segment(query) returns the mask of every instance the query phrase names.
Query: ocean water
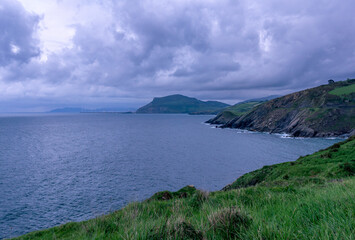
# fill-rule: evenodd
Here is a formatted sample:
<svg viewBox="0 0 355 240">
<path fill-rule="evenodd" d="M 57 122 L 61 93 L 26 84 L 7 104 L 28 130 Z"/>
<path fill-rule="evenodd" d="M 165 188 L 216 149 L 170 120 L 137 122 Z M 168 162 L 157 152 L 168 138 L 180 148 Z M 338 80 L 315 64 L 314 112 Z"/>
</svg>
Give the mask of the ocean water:
<svg viewBox="0 0 355 240">
<path fill-rule="evenodd" d="M 251 133 L 230 129 L 217 129 L 203 123 L 212 116 L 169 115 L 102 114 L 38 114 L 0 115 L 0 239 L 16 236 L 32 231 L 47 228 L 71 221 L 81 221 L 119 209 L 130 202 L 142 200 L 161 190 L 176 190 L 192 183 L 198 188 L 211 191 L 220 189 L 245 173 L 263 166 L 288 161 L 296 160 L 299 156 L 309 154 L 331 145 L 340 140 L 334 139 L 301 139 L 285 138 L 281 135 Z"/>
</svg>

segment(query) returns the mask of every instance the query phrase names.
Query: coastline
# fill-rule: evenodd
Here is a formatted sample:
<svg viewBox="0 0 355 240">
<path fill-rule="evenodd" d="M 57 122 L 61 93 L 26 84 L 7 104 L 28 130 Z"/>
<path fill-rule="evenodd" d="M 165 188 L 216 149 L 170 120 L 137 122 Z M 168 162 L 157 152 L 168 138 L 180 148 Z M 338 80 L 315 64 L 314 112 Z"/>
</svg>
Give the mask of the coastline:
<svg viewBox="0 0 355 240">
<path fill-rule="evenodd" d="M 345 239 L 349 238 L 354 227 L 351 223 L 352 216 L 346 214 L 351 208 L 355 208 L 355 203 L 339 207 L 338 201 L 351 203 L 355 193 L 347 191 L 355 187 L 354 175 L 355 171 L 355 136 L 344 141 L 310 155 L 301 157 L 296 161 L 267 166 L 244 175 L 231 184 L 226 186 L 223 190 L 209 193 L 198 190 L 191 186 L 182 189 L 176 192 L 163 191 L 142 202 L 132 203 L 114 213 L 83 222 L 71 223 L 41 231 L 30 233 L 14 239 L 49 239 L 54 236 L 61 236 L 60 239 L 79 238 L 86 238 L 95 235 L 99 239 L 103 239 L 108 236 L 122 236 L 126 234 L 128 240 L 137 237 L 144 239 L 160 238 L 175 239 L 199 239 L 213 237 L 218 240 L 227 237 L 243 237 L 247 238 L 259 236 L 273 236 L 280 239 L 288 235 L 290 239 L 309 239 L 294 230 L 285 227 L 290 225 L 297 226 L 305 232 L 313 232 L 316 238 L 322 236 L 330 221 L 337 230 L 337 234 Z M 303 207 L 313 205 L 314 210 L 313 214 L 318 214 L 324 226 L 313 223 L 305 225 L 300 222 L 312 220 L 312 215 Z M 273 212 L 277 212 L 275 224 L 259 222 L 259 218 L 269 216 Z M 295 216 L 292 209 L 298 206 L 301 211 L 306 210 L 304 214 Z M 344 222 L 337 220 L 340 216 L 349 224 L 344 227 Z M 202 217 L 203 225 L 198 224 L 197 216 Z M 157 220 L 149 218 L 157 213 Z M 86 226 L 94 226 L 92 230 L 88 231 Z M 321 215 L 329 211 L 331 215 Z M 285 219 L 288 219 L 286 224 L 282 223 Z M 289 200 L 285 206 L 285 198 Z M 294 218 L 290 218 L 288 214 L 292 214 Z M 141 230 L 136 231 L 135 225 Z M 118 225 L 112 225 L 116 220 Z M 261 227 L 261 231 L 255 231 Z M 204 228 L 205 224 L 210 227 Z M 121 222 L 122 218 L 127 220 Z"/>
<path fill-rule="evenodd" d="M 212 127 L 210 128 L 221 129 L 227 129 L 235 131 L 238 133 L 255 134 L 265 134 L 279 136 L 282 138 L 302 139 L 309 139 L 313 138 L 324 139 L 328 139 L 332 140 L 334 139 L 345 140 L 352 136 L 351 135 L 351 133 L 337 136 L 310 137 L 296 137 L 291 135 L 291 134 L 283 132 L 282 133 L 272 132 L 264 132 L 256 131 L 245 129 L 236 128 L 226 127 L 220 127 L 224 125 L 222 124 L 205 123 L 207 125 Z"/>
</svg>

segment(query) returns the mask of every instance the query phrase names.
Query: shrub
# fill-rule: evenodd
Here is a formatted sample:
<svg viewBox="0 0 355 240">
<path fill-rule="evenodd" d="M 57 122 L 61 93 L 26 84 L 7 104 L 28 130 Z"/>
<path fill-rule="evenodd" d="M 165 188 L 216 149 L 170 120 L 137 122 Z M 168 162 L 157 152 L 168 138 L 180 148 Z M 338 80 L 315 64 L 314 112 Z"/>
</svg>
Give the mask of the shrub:
<svg viewBox="0 0 355 240">
<path fill-rule="evenodd" d="M 332 156 L 331 152 L 328 152 L 321 154 L 321 158 L 331 158 Z"/>
<path fill-rule="evenodd" d="M 345 162 L 347 163 L 340 164 L 339 167 L 345 172 L 346 172 L 347 175 L 351 176 L 355 175 L 355 162 Z"/>
<path fill-rule="evenodd" d="M 203 239 L 203 236 L 201 232 L 196 230 L 195 229 L 192 225 L 182 220 L 178 220 L 173 226 L 170 232 L 170 235 L 173 236 L 174 239 Z"/>
<path fill-rule="evenodd" d="M 228 208 L 224 208 L 216 212 L 208 217 L 211 228 L 215 233 L 219 235 L 224 239 L 242 239 L 242 232 L 249 227 L 251 223 L 251 219 L 244 213 L 239 209 L 235 207 Z"/>
<path fill-rule="evenodd" d="M 190 198 L 189 203 L 189 205 L 196 210 L 200 208 L 203 203 L 208 200 L 209 194 L 209 192 L 199 190 Z"/>
<path fill-rule="evenodd" d="M 175 220 L 168 220 L 166 224 L 164 224 L 160 227 L 156 227 L 150 230 L 149 234 L 148 234 L 146 239 L 152 240 L 171 239 L 192 239 L 196 240 L 203 239 L 203 235 L 201 231 L 196 230 L 191 224 L 187 222 L 182 218 L 179 218 Z"/>
</svg>

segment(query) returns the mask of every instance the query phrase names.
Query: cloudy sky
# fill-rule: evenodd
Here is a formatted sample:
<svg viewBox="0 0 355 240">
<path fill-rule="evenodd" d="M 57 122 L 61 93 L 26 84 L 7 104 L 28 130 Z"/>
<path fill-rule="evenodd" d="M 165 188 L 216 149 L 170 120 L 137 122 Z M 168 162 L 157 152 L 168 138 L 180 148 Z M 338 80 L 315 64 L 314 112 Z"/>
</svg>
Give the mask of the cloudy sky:
<svg viewBox="0 0 355 240">
<path fill-rule="evenodd" d="M 90 108 L 105 107 L 136 108 L 155 97 L 178 93 L 206 100 L 218 100 L 233 103 L 246 99 L 276 94 L 280 95 L 325 83 L 330 78 L 337 80 L 355 77 L 355 5 L 353 0 L 332 1 L 282 0 L 249 1 L 245 0 L 133 0 L 0 0 L 0 112 L 19 111 L 45 111 L 52 108 L 69 106 Z"/>
</svg>

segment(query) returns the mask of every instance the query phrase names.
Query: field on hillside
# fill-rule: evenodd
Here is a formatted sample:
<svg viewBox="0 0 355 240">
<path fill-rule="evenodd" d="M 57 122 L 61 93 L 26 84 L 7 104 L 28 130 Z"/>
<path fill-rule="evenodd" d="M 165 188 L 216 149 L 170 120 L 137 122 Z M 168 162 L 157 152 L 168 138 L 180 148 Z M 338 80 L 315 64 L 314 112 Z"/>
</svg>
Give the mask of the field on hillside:
<svg viewBox="0 0 355 240">
<path fill-rule="evenodd" d="M 339 96 L 343 95 L 347 95 L 353 93 L 355 93 L 355 84 L 352 84 L 352 85 L 336 88 L 328 93 Z"/>
</svg>

